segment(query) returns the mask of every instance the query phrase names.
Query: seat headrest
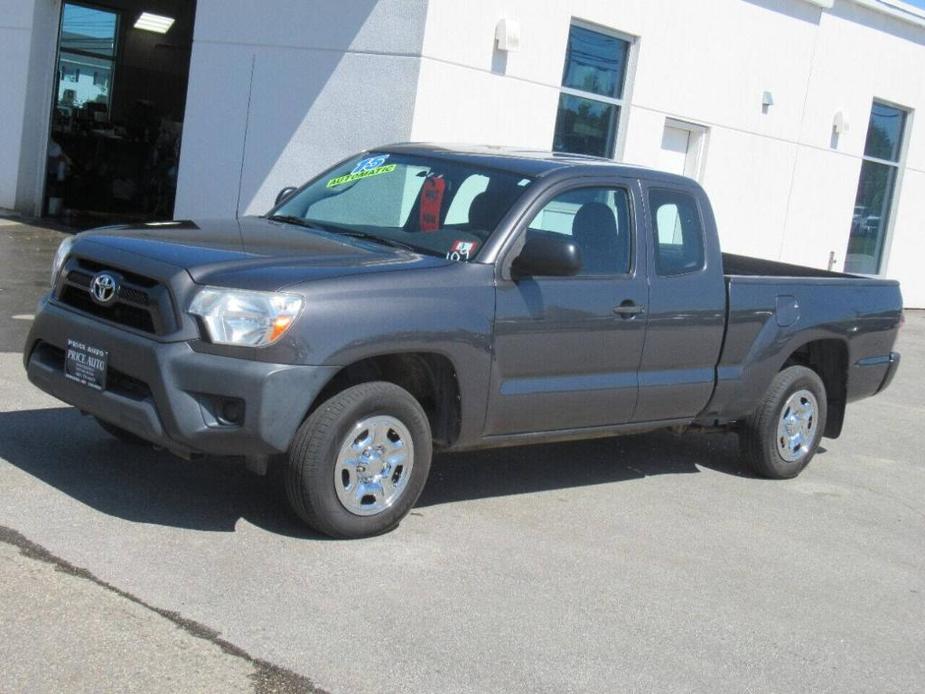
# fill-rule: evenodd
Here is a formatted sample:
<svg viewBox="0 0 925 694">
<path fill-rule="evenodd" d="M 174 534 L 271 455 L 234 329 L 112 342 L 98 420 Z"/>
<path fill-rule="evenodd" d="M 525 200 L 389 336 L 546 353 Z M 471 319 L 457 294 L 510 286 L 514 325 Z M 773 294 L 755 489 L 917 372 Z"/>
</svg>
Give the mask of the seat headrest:
<svg viewBox="0 0 925 694">
<path fill-rule="evenodd" d="M 495 193 L 485 191 L 476 195 L 470 204 L 468 218 L 470 227 L 490 231 L 495 228 L 503 211 L 500 207 L 501 198 Z"/>
<path fill-rule="evenodd" d="M 581 206 L 573 219 L 572 228 L 573 237 L 580 238 L 590 235 L 608 240 L 616 238 L 617 232 L 616 220 L 613 211 L 606 204 L 598 202 L 588 202 Z"/>
</svg>

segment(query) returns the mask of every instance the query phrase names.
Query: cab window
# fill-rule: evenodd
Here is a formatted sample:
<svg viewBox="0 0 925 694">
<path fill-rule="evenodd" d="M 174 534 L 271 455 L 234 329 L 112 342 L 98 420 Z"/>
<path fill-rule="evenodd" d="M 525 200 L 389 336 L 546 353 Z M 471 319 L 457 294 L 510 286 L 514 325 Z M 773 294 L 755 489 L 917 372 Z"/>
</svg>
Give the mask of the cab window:
<svg viewBox="0 0 925 694">
<path fill-rule="evenodd" d="M 704 268 L 704 246 L 703 229 L 697 201 L 689 194 L 674 190 L 652 189 L 649 193 L 649 204 L 654 226 L 655 246 L 655 265 L 657 274 L 664 276 L 680 275 L 698 271 Z"/>
<path fill-rule="evenodd" d="M 571 190 L 556 197 L 546 204 L 529 224 L 528 234 L 559 234 L 571 236 L 581 251 L 582 266 L 578 276 L 626 274 L 630 267 L 631 235 L 628 192 L 621 188 L 594 187 Z"/>
</svg>

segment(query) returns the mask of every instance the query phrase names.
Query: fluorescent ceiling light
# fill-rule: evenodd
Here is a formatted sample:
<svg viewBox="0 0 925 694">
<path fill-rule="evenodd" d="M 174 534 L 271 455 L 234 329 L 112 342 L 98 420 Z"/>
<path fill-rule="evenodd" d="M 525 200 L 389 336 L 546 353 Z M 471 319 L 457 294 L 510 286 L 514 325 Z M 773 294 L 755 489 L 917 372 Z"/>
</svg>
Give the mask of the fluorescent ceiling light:
<svg viewBox="0 0 925 694">
<path fill-rule="evenodd" d="M 171 17 L 159 15 L 147 12 L 143 12 L 134 24 L 134 28 L 164 34 L 166 34 L 173 24 L 175 20 Z"/>
</svg>

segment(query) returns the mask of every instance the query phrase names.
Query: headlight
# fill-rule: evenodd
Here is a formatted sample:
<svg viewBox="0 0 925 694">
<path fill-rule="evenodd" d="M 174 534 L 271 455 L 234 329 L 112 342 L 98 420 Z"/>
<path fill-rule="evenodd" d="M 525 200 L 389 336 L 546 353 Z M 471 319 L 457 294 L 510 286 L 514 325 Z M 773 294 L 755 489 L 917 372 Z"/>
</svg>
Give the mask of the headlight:
<svg viewBox="0 0 925 694">
<path fill-rule="evenodd" d="M 76 236 L 68 236 L 60 243 L 53 260 L 51 275 L 51 287 L 54 288 L 59 273 L 63 265 L 69 254 Z"/>
<path fill-rule="evenodd" d="M 302 309 L 303 301 L 300 297 L 284 293 L 248 291 L 206 287 L 195 296 L 189 308 L 189 313 L 200 317 L 207 329 L 209 338 L 213 343 L 257 347 L 268 345 L 280 338 L 292 325 Z"/>
</svg>

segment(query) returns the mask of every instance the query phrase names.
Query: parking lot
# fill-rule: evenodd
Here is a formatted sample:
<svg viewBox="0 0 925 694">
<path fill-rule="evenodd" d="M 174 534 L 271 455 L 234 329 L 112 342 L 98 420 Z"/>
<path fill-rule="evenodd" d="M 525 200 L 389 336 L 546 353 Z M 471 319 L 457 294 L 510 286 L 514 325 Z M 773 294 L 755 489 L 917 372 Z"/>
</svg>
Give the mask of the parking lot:
<svg viewBox="0 0 925 694">
<path fill-rule="evenodd" d="M 925 312 L 908 312 L 898 347 L 904 359 L 893 386 L 881 396 L 849 406 L 844 435 L 829 441 L 799 479 L 783 482 L 756 479 L 738 461 L 735 436 L 657 434 L 438 457 L 422 499 L 410 517 L 389 536 L 340 543 L 309 534 L 291 517 L 275 485 L 229 463 L 193 463 L 112 440 L 89 418 L 30 387 L 22 370 L 21 349 L 59 234 L 5 222 L 0 229 L 0 655 L 5 662 L 0 690 L 73 690 L 222 690 L 364 692 L 683 692 L 908 692 L 925 690 L 925 469 L 922 430 L 925 407 Z"/>
</svg>

